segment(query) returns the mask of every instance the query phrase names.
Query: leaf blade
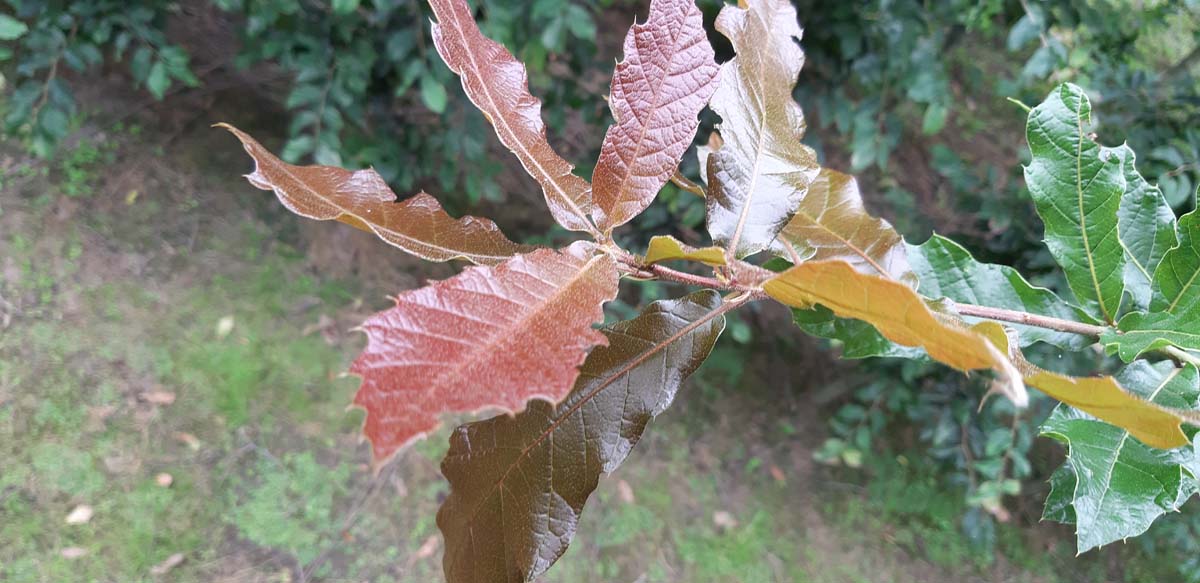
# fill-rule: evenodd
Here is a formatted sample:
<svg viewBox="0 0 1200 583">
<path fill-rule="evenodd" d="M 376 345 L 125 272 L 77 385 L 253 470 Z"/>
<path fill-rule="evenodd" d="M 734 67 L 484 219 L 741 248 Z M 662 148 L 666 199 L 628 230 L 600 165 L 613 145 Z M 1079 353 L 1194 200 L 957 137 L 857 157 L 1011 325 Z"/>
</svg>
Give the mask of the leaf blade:
<svg viewBox="0 0 1200 583">
<path fill-rule="evenodd" d="M 709 196 L 706 201 L 708 229 L 715 243 L 729 248 L 732 255 L 742 257 L 767 249 L 793 214 L 819 169 L 814 151 L 799 142 L 806 130 L 803 113 L 792 97 L 792 91 L 804 61 L 803 53 L 795 42 L 802 36 L 794 8 L 784 0 L 766 0 L 750 3 L 748 9 L 725 5 L 717 19 L 716 28 L 730 39 L 738 56 L 722 65 L 719 85 L 709 105 L 722 119 L 719 129 L 722 144 L 707 157 Z"/>
<path fill-rule="evenodd" d="M 438 524 L 446 539 L 445 570 L 449 583 L 483 581 L 525 582 L 539 576 L 566 550 L 586 500 L 597 485 L 601 474 L 611 472 L 624 460 L 650 420 L 669 406 L 682 381 L 706 358 L 724 326 L 719 295 L 704 290 L 678 300 L 654 302 L 633 320 L 617 323 L 605 331 L 610 343 L 591 352 L 573 392 L 557 406 L 538 401 L 516 417 L 503 416 L 458 427 L 441 469 L 451 484 L 451 492 L 438 513 Z M 574 444 L 565 449 L 584 452 L 582 461 L 570 459 L 554 464 L 554 435 Z M 552 525 L 554 536 L 536 537 L 541 524 Z M 508 486 L 508 478 L 519 468 L 523 483 Z"/>
<path fill-rule="evenodd" d="M 515 257 L 497 266 L 468 268 L 457 276 L 396 295 L 396 307 L 373 315 L 360 327 L 367 334 L 368 344 L 349 370 L 363 379 L 353 403 L 367 411 L 363 432 L 371 442 L 376 466 L 419 437 L 439 426 L 438 415 L 447 412 L 472 412 L 492 408 L 520 412 L 532 398 L 559 400 L 570 390 L 588 349 L 605 341 L 591 325 L 603 319 L 602 305 L 616 297 L 618 276 L 614 259 L 581 241 L 562 251 L 543 249 Z"/>
<path fill-rule="evenodd" d="M 609 103 L 616 121 L 607 131 L 593 176 L 593 194 L 596 206 L 593 215 L 600 229 L 606 233 L 632 219 L 645 210 L 678 166 L 684 152 L 691 143 L 699 124 L 698 116 L 715 90 L 718 70 L 713 51 L 704 32 L 702 14 L 692 0 L 652 0 L 646 22 L 632 25 L 624 41 L 624 60 L 618 63 L 612 79 Z"/>
<path fill-rule="evenodd" d="M 533 248 L 511 242 L 492 221 L 470 216 L 457 219 L 450 217 L 433 197 L 422 192 L 397 204 L 395 194 L 373 169 L 352 171 L 326 166 L 296 166 L 283 162 L 249 135 L 228 124 L 218 124 L 239 139 L 256 164 L 255 170 L 246 177 L 252 185 L 263 190 L 273 191 L 284 206 L 298 215 L 315 220 L 336 220 L 375 234 L 386 242 L 414 255 L 430 261 L 445 261 L 462 258 L 477 264 L 494 265 Z"/>
<path fill-rule="evenodd" d="M 1151 310 L 1181 315 L 1180 318 L 1189 317 L 1194 323 L 1200 316 L 1200 211 L 1195 210 L 1181 217 L 1179 223 L 1179 245 L 1167 251 L 1154 273 L 1154 287 L 1151 303 Z"/>
<path fill-rule="evenodd" d="M 1062 84 L 1030 112 L 1027 125 L 1027 138 L 1032 157 L 1024 172 L 1026 182 L 1045 227 L 1045 241 L 1052 255 L 1065 272 L 1069 284 L 1078 299 L 1090 313 L 1110 323 L 1115 322 L 1124 290 L 1123 275 L 1126 257 L 1118 236 L 1118 211 L 1126 185 L 1119 158 L 1106 152 L 1087 135 L 1085 125 L 1090 123 L 1091 105 L 1083 91 L 1073 84 Z"/>
<path fill-rule="evenodd" d="M 573 166 L 555 152 L 546 139 L 540 101 L 529 93 L 526 68 L 501 45 L 483 35 L 476 24 L 471 10 L 465 0 L 429 0 L 437 20 L 431 31 L 435 46 L 449 68 L 459 75 L 466 95 L 492 124 L 501 143 L 516 155 L 525 169 L 541 186 L 550 211 L 559 224 L 570 230 L 594 233 L 595 229 L 587 218 L 594 208 L 590 187 L 586 181 L 572 173 Z"/>
<path fill-rule="evenodd" d="M 651 238 L 644 260 L 647 265 L 665 261 L 680 260 L 694 261 L 713 266 L 726 266 L 726 259 L 723 248 L 713 246 L 701 248 L 697 248 L 686 245 L 671 236 L 656 236 Z"/>
<path fill-rule="evenodd" d="M 1121 160 L 1126 186 L 1118 211 L 1118 232 L 1121 243 L 1128 259 L 1124 272 L 1126 292 L 1131 297 L 1133 310 L 1147 310 L 1152 296 L 1153 274 L 1166 252 L 1178 245 L 1175 214 L 1157 185 L 1151 185 L 1136 169 L 1136 157 L 1132 149 L 1125 145 L 1107 149 Z"/>
<path fill-rule="evenodd" d="M 1172 313 L 1162 312 L 1146 313 L 1135 312 L 1125 315 L 1118 324 L 1119 334 L 1111 330 L 1102 335 L 1101 340 L 1110 350 L 1114 348 L 1122 360 L 1129 362 L 1146 352 L 1170 346 L 1174 346 L 1188 350 L 1200 350 L 1200 321 L 1184 318 Z"/>
</svg>

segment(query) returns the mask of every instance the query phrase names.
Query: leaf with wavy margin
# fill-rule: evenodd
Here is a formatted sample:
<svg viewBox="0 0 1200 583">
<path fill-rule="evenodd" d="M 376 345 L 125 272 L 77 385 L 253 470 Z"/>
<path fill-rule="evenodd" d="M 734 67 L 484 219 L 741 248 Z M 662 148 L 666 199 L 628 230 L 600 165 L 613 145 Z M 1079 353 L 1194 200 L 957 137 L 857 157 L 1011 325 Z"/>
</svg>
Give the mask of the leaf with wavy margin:
<svg viewBox="0 0 1200 583">
<path fill-rule="evenodd" d="M 1154 287 L 1151 305 L 1153 311 L 1175 314 L 1191 322 L 1193 328 L 1200 325 L 1200 210 L 1194 210 L 1179 219 L 1179 245 L 1166 253 L 1154 273 Z"/>
<path fill-rule="evenodd" d="M 495 267 L 470 267 L 455 277 L 397 295 L 395 307 L 371 316 L 361 326 L 369 342 L 349 371 L 364 379 L 353 402 L 367 411 L 363 434 L 371 441 L 376 467 L 394 453 L 439 426 L 438 415 L 449 412 L 473 412 L 489 409 L 521 411 L 530 399 L 560 400 L 571 390 L 589 348 L 606 341 L 591 325 L 603 320 L 602 305 L 616 297 L 618 277 L 615 261 L 589 243 L 579 242 L 562 251 L 544 249 L 517 256 Z"/>
<path fill-rule="evenodd" d="M 1135 312 L 1125 315 L 1118 324 L 1119 332 L 1108 328 L 1100 339 L 1110 353 L 1116 352 L 1123 361 L 1130 362 L 1145 352 L 1171 346 L 1191 350 L 1200 351 L 1200 320 L 1193 318 L 1186 318 L 1176 314 L 1162 312 L 1148 313 Z"/>
<path fill-rule="evenodd" d="M 501 582 L 522 583 L 538 577 L 564 553 L 573 536 L 583 508 L 602 474 L 616 470 L 639 440 L 648 422 L 669 406 L 681 384 L 705 360 L 725 325 L 720 295 L 708 289 L 677 300 L 654 302 L 633 320 L 617 323 L 603 330 L 609 344 L 594 349 L 585 362 L 574 390 L 558 405 L 535 400 L 524 413 L 465 424 L 454 431 L 442 469 L 452 488 L 436 520 L 446 540 L 444 570 L 449 583 Z"/>
<path fill-rule="evenodd" d="M 795 212 L 810 185 L 820 170 L 814 151 L 800 142 L 805 132 L 805 119 L 799 106 L 791 96 L 805 57 L 797 43 L 802 33 L 793 6 L 784 0 L 762 0 L 749 3 L 749 8 L 725 6 L 717 17 L 716 28 L 731 40 L 737 56 L 722 65 L 719 86 L 709 105 L 722 119 L 718 129 L 723 143 L 708 156 L 707 227 L 715 243 L 729 249 L 734 256 L 742 257 L 767 249 Z"/>
<path fill-rule="evenodd" d="M 594 207 L 590 187 L 586 180 L 572 174 L 573 166 L 555 152 L 546 139 L 540 101 L 529 93 L 526 68 L 500 44 L 484 36 L 477 26 L 471 9 L 465 0 L 429 0 L 437 20 L 432 29 L 433 41 L 439 53 L 450 69 L 459 75 L 466 95 L 493 125 L 501 143 L 514 153 L 528 173 L 541 185 L 550 211 L 559 224 L 570 230 L 592 232 L 596 231 L 587 217 Z"/>
<path fill-rule="evenodd" d="M 687 245 L 670 236 L 655 236 L 650 240 L 644 260 L 647 265 L 664 261 L 681 260 L 700 262 L 712 266 L 721 266 L 726 265 L 726 257 L 723 249 L 719 247 L 712 247 L 696 248 Z"/>
<path fill-rule="evenodd" d="M 229 124 L 216 124 L 233 133 L 241 142 L 256 164 L 254 172 L 246 176 L 250 183 L 263 190 L 273 190 L 285 207 L 299 215 L 316 220 L 336 220 L 375 234 L 388 243 L 426 260 L 441 261 L 462 258 L 478 264 L 493 265 L 534 249 L 511 242 L 492 221 L 475 217 L 451 218 L 432 196 L 422 192 L 397 204 L 395 194 L 373 169 L 353 171 L 327 166 L 297 166 L 285 163 L 247 134 Z"/>
<path fill-rule="evenodd" d="M 618 63 L 612 80 L 609 104 L 616 122 L 608 129 L 593 176 L 594 217 L 601 231 L 608 232 L 643 212 L 679 165 L 681 157 L 693 140 L 699 123 L 698 114 L 705 106 L 716 87 L 718 68 L 704 30 L 702 14 L 691 0 L 652 0 L 646 23 L 632 25 L 624 41 L 624 60 Z"/>
<path fill-rule="evenodd" d="M 1052 255 L 1063 269 L 1071 290 L 1089 313 L 1108 322 L 1115 322 L 1123 295 L 1126 255 L 1118 235 L 1118 212 L 1126 184 L 1120 157 L 1105 150 L 1087 135 L 1092 106 L 1081 88 L 1071 84 L 1062 84 L 1029 113 L 1026 135 L 1033 158 L 1024 170 L 1025 179 L 1038 212 L 1045 225 L 1045 241 Z"/>
<path fill-rule="evenodd" d="M 841 318 L 852 318 L 870 323 L 887 339 L 900 345 L 923 348 L 933 359 L 961 371 L 991 369 L 997 373 L 996 388 L 1020 406 L 1027 404 L 1027 395 L 1020 375 L 1006 356 L 985 337 L 968 328 L 964 323 L 947 315 L 934 313 L 913 289 L 901 283 L 878 276 L 861 273 L 846 261 L 803 262 L 774 277 L 763 286 L 764 291 L 773 298 L 792 307 L 809 308 L 820 303 Z"/>
<path fill-rule="evenodd" d="M 1054 487 L 1047 501 L 1047 517 L 1076 525 L 1078 553 L 1144 533 L 1159 516 L 1176 510 L 1195 491 L 1196 451 L 1191 443 L 1172 449 L 1154 449 L 1130 438 L 1130 433 L 1073 408 L 1059 405 L 1042 427 L 1041 434 L 1059 440 L 1068 446 L 1068 459 L 1053 478 Z M 1170 362 L 1150 363 L 1138 361 L 1125 368 L 1115 378 L 1120 385 L 1147 401 L 1169 408 L 1193 410 L 1200 404 L 1200 375 L 1195 367 L 1175 368 Z"/>
<path fill-rule="evenodd" d="M 903 237 L 886 221 L 870 215 L 865 208 L 855 177 L 823 167 L 810 185 L 795 214 L 779 234 L 776 247 L 790 244 L 801 258 L 818 261 L 829 260 L 844 260 L 860 271 L 902 281 L 915 286 L 917 278 L 912 272 L 908 263 Z"/>
<path fill-rule="evenodd" d="M 1104 149 L 1121 159 L 1126 184 L 1118 212 L 1118 234 L 1128 260 L 1124 269 L 1125 292 L 1130 296 L 1133 310 L 1147 310 L 1151 302 L 1153 274 L 1166 252 L 1178 244 L 1175 214 L 1159 188 L 1146 181 L 1136 168 L 1134 152 L 1126 144 L 1118 147 Z"/>
</svg>

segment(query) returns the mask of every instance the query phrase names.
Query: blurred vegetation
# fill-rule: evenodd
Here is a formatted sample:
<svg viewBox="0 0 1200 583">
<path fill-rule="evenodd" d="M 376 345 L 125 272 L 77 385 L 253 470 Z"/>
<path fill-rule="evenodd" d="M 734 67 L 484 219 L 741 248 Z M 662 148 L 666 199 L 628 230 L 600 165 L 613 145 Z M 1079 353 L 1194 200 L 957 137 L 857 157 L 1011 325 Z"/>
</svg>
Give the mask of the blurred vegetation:
<svg viewBox="0 0 1200 583">
<path fill-rule="evenodd" d="M 808 61 L 796 92 L 811 125 L 807 139 L 830 165 L 862 174 L 873 206 L 916 243 L 935 229 L 960 241 L 982 260 L 1017 266 L 1037 284 L 1054 275 L 1021 175 L 1023 112 L 1007 98 L 1032 104 L 1055 83 L 1069 80 L 1090 90 L 1103 143 L 1127 142 L 1144 156 L 1137 168 L 1159 184 L 1178 213 L 1192 209 L 1200 174 L 1200 6 L 1197 0 L 1051 0 L 1043 1 L 797 0 Z M 6 0 L 13 10 L 0 16 L 0 63 L 6 95 L 0 107 L 5 132 L 38 157 L 53 158 L 64 196 L 84 196 L 91 176 L 112 158 L 110 145 L 67 139 L 84 120 L 74 92 L 101 70 L 119 70 L 137 88 L 158 101 L 204 85 L 208 68 L 269 69 L 287 80 L 274 97 L 286 115 L 284 159 L 375 168 L 402 194 L 432 185 L 453 210 L 510 197 L 493 179 L 510 159 L 489 154 L 494 138 L 434 51 L 428 33 L 429 11 L 422 3 L 403 0 L 262 1 L 214 0 L 207 6 L 232 23 L 238 47 L 232 62 L 204 62 L 170 34 L 170 22 L 188 17 L 181 3 L 140 0 Z M 1051 404 L 1041 399 L 1020 414 L 1001 401 L 977 405 L 984 388 L 920 363 L 872 360 L 821 392 L 830 436 L 816 457 L 836 470 L 872 476 L 872 489 L 927 484 L 930 499 L 951 491 L 950 503 L 905 509 L 943 533 L 962 533 L 978 557 L 1006 544 L 1007 524 L 1037 518 L 1016 512 L 1028 497 L 1041 495 L 1058 450 L 1033 439 Z M 482 28 L 524 61 L 553 137 L 587 176 L 609 119 L 602 97 L 623 32 L 640 4 L 613 0 L 596 4 L 563 0 L 479 0 Z M 198 339 L 180 353 L 128 355 L 158 376 L 167 365 L 192 387 L 217 386 L 206 406 L 236 428 L 257 414 L 250 389 L 268 377 L 281 398 L 302 406 L 306 398 L 286 396 L 307 381 L 274 372 L 283 361 L 327 367 L 320 344 L 296 345 L 283 330 L 253 345 L 286 344 L 288 351 L 251 353 Z M 269 461 L 240 475 L 238 514 L 227 519 L 252 540 L 305 557 L 333 534 L 303 527 L 329 517 L 323 502 L 287 517 L 286 532 L 257 532 L 246 524 L 284 511 L 277 504 L 298 491 L 337 497 L 342 469 L 317 471 L 312 459 L 297 455 Z M 621 236 L 637 241 L 664 231 L 701 244 L 703 203 L 668 184 L 656 205 Z M 1178 567 L 1188 581 L 1200 581 L 1200 515 L 1190 509 L 1158 524 L 1137 545 L 1191 559 Z M 31 470 L 74 488 L 97 488 L 88 451 L 33 450 Z M 707 367 L 715 373 L 740 377 L 743 354 L 777 340 L 755 338 L 752 325 L 732 321 L 733 353 Z M 597 526 L 617 546 L 630 539 L 624 528 L 666 533 L 653 515 L 631 511 L 629 516 Z M 675 535 L 674 546 L 698 560 L 738 556 L 736 544 Z M 33 431 L 85 415 L 68 407 L 65 393 L 38 406 Z M 29 263 L 26 284 L 38 297 L 53 298 L 56 277 Z M 772 537 L 770 516 L 743 522 L 745 541 Z M 1078 368 L 1061 355 L 1046 350 L 1029 356 L 1063 373 Z M 164 494 L 129 488 L 126 493 L 157 509 Z M 228 301 L 257 301 L 263 288 L 228 295 Z M 646 284 L 640 300 L 655 300 L 668 290 Z M 721 1 L 701 0 L 710 27 Z M 28 251 L 32 243 L 16 236 L 9 248 Z M 688 156 L 683 173 L 698 178 L 694 157 Z M 720 54 L 729 55 L 721 36 L 711 34 Z M 47 358 L 65 358 L 54 345 L 45 346 Z M 852 514 L 847 522 L 876 520 L 871 514 Z M 712 573 L 744 564 L 704 566 Z M 267 273 L 259 281 L 269 287 L 277 274 Z M 0 532 L 4 540 L 32 533 Z M 0 374 L 21 374 L 11 363 Z M 62 378 L 63 391 L 79 380 Z M 51 332 L 29 330 L 36 340 Z"/>
</svg>

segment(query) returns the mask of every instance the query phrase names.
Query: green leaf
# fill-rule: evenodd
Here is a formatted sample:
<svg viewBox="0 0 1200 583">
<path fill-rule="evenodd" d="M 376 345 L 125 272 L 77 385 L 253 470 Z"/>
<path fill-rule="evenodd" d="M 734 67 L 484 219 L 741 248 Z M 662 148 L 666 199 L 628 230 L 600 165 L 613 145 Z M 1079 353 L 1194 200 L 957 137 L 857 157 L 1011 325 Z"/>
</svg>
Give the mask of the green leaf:
<svg viewBox="0 0 1200 583">
<path fill-rule="evenodd" d="M 358 9 L 361 0 L 332 0 L 332 7 L 334 14 L 343 15 L 349 14 Z"/>
<path fill-rule="evenodd" d="M 875 357 L 895 357 L 913 359 L 926 358 L 925 352 L 920 348 L 901 346 L 886 339 L 872 326 L 864 321 L 847 318 L 839 318 L 828 308 L 819 305 L 811 309 L 792 309 L 793 319 L 795 324 L 809 334 L 835 341 L 841 346 L 841 358 L 856 359 Z"/>
<path fill-rule="evenodd" d="M 1118 213 L 1118 232 L 1128 260 L 1124 272 L 1126 291 L 1132 301 L 1132 310 L 1147 310 L 1151 301 L 1152 275 L 1166 252 L 1177 245 L 1175 214 L 1158 187 L 1147 182 L 1136 169 L 1134 152 L 1126 145 L 1105 150 L 1121 159 L 1126 185 Z"/>
<path fill-rule="evenodd" d="M 1195 210 L 1181 217 L 1179 224 L 1179 245 L 1167 252 L 1154 272 L 1154 285 L 1151 307 L 1153 311 L 1167 312 L 1179 315 L 1181 320 L 1188 319 L 1194 323 L 1200 316 L 1200 210 Z"/>
<path fill-rule="evenodd" d="M 500 582 L 521 583 L 537 578 L 567 550 L 588 497 L 596 488 L 601 475 L 617 469 L 640 438 L 648 422 L 669 406 L 681 384 L 707 357 L 724 327 L 719 294 L 707 289 L 681 299 L 651 303 L 636 319 L 615 324 L 604 330 L 609 345 L 594 348 L 583 365 L 575 388 L 558 404 L 533 400 L 524 412 L 463 425 L 455 430 L 442 469 L 452 488 L 436 519 L 446 541 L 444 565 L 448 583 Z"/>
<path fill-rule="evenodd" d="M 15 40 L 25 35 L 28 31 L 28 26 L 24 23 L 10 16 L 6 15 L 0 14 L 0 40 L 7 41 Z"/>
<path fill-rule="evenodd" d="M 1151 448 L 1130 437 L 1128 432 L 1061 404 L 1042 427 L 1042 433 L 1065 443 L 1069 449 L 1066 466 L 1071 475 L 1052 477 L 1052 490 L 1047 502 L 1048 518 L 1069 519 L 1072 513 L 1063 506 L 1072 480 L 1074 485 L 1069 498 L 1077 530 L 1077 548 L 1080 553 L 1112 542 L 1141 534 L 1161 515 L 1173 511 L 1195 490 L 1196 464 L 1194 444 L 1168 450 Z M 1117 377 L 1122 386 L 1158 405 L 1194 411 L 1200 403 L 1200 374 L 1193 365 L 1177 370 L 1169 361 L 1155 364 L 1139 361 L 1126 367 Z"/>
<path fill-rule="evenodd" d="M 1053 91 L 1044 102 L 1030 111 L 1027 127 L 1027 137 L 1032 155 L 1031 163 L 1025 167 L 1025 179 L 1039 214 L 1045 224 L 1045 241 L 1052 255 L 1064 270 L 1069 284 L 1076 297 L 1091 314 L 1109 322 L 1115 322 L 1124 289 L 1123 277 L 1126 257 L 1117 233 L 1119 208 L 1125 184 L 1120 157 L 1108 154 L 1087 135 L 1092 107 L 1080 87 L 1070 84 L 1063 84 Z"/>
<path fill-rule="evenodd" d="M 1048 289 L 1031 285 L 1013 268 L 1000 265 L 979 263 L 962 247 L 950 239 L 935 234 L 920 246 L 908 245 L 908 261 L 920 280 L 919 293 L 930 298 L 946 298 L 958 302 L 1020 311 L 1067 320 L 1091 323 L 1096 322 L 1080 309 L 1069 304 Z M 1022 347 L 1039 341 L 1070 350 L 1079 350 L 1094 342 L 1080 335 L 1018 324 L 1010 324 L 1018 332 Z M 968 322 L 975 323 L 978 319 L 964 317 Z"/>
<path fill-rule="evenodd" d="M 1172 313 L 1148 313 L 1134 312 L 1122 318 L 1118 325 L 1119 333 L 1111 330 L 1101 336 L 1101 341 L 1111 352 L 1115 351 L 1123 361 L 1130 362 L 1145 352 L 1171 346 L 1192 350 L 1200 350 L 1200 320 L 1193 318 L 1184 318 Z"/>
<path fill-rule="evenodd" d="M 167 89 L 169 88 L 170 82 L 165 65 L 162 61 L 156 61 L 150 68 L 146 81 L 146 87 L 156 99 L 162 99 Z"/>
<path fill-rule="evenodd" d="M 443 85 L 430 75 L 426 75 L 421 78 L 420 87 L 420 94 L 423 102 L 427 108 L 436 113 L 443 113 L 447 103 L 447 93 Z"/>
</svg>

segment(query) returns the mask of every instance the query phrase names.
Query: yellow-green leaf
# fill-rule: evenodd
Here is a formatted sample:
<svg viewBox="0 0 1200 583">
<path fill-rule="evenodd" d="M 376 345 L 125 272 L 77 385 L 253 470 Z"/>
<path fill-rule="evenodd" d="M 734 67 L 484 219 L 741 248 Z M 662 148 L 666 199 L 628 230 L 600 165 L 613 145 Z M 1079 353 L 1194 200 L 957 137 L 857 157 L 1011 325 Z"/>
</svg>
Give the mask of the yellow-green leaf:
<svg viewBox="0 0 1200 583">
<path fill-rule="evenodd" d="M 664 261 L 681 260 L 701 262 L 713 266 L 722 266 L 726 264 L 725 255 L 723 248 L 713 246 L 701 248 L 697 248 L 686 245 L 671 236 L 655 236 L 650 241 L 644 261 L 650 264 Z"/>
<path fill-rule="evenodd" d="M 809 308 L 818 304 L 823 305 L 840 317 L 862 320 L 871 324 L 886 338 L 900 345 L 922 348 L 934 359 L 961 371 L 992 369 L 998 376 L 997 388 L 1020 406 L 1028 401 L 1020 375 L 1008 358 L 987 339 L 952 316 L 933 312 L 922 297 L 905 284 L 878 276 L 864 274 L 845 261 L 826 261 L 806 262 L 791 268 L 766 282 L 763 289 L 768 295 L 785 304 L 799 308 Z"/>
</svg>

